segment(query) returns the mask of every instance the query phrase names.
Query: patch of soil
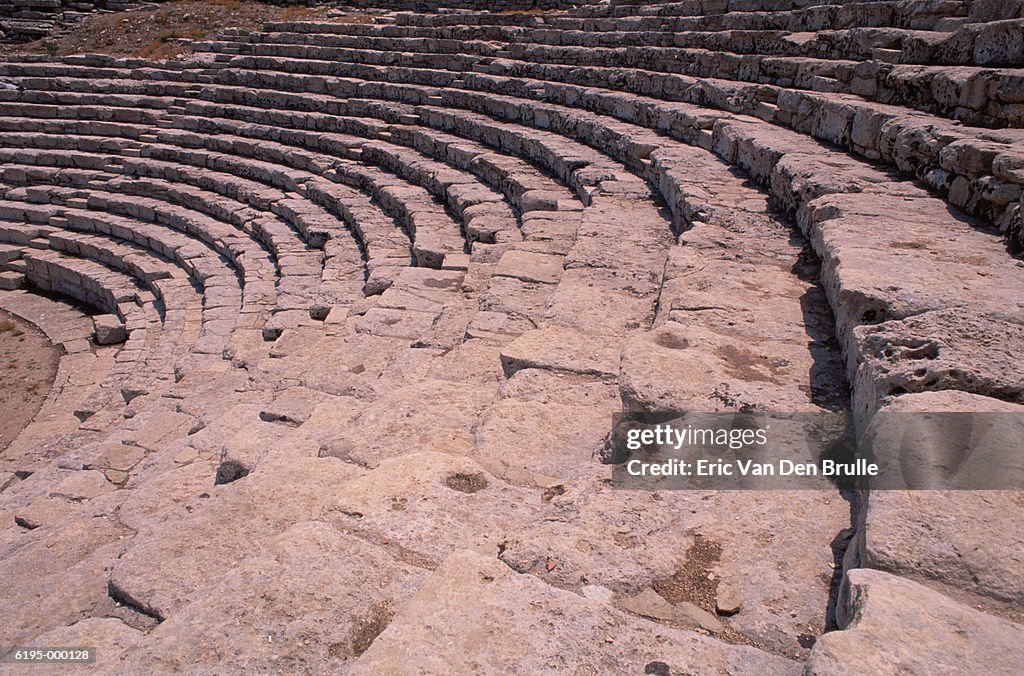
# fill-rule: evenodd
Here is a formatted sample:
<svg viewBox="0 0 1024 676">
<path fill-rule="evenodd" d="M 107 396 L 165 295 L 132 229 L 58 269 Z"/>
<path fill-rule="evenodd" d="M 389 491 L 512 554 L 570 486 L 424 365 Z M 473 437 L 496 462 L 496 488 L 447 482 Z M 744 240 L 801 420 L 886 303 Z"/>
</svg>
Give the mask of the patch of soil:
<svg viewBox="0 0 1024 676">
<path fill-rule="evenodd" d="M 446 477 L 445 484 L 451 489 L 465 493 L 475 493 L 489 486 L 486 478 L 483 474 L 475 473 L 456 473 Z"/>
<path fill-rule="evenodd" d="M 227 27 L 258 30 L 264 22 L 313 20 L 343 23 L 369 23 L 374 15 L 364 12 L 340 12 L 324 5 L 312 7 L 298 6 L 277 6 L 249 0 L 183 0 L 162 3 L 158 6 L 148 5 L 127 11 L 91 14 L 66 29 L 30 43 L 0 46 L 0 54 L 33 53 L 60 56 L 82 53 L 98 53 L 159 59 L 175 58 L 192 53 L 188 42 L 212 39 Z"/>
<path fill-rule="evenodd" d="M 719 580 L 714 573 L 714 569 L 721 559 L 722 549 L 721 544 L 699 533 L 693 533 L 694 540 L 692 545 L 687 551 L 685 563 L 672 576 L 651 582 L 654 590 L 673 605 L 688 601 L 715 616 Z M 719 617 L 725 626 L 724 630 L 716 634 L 718 638 L 735 644 L 750 645 L 766 651 L 773 652 L 769 647 L 750 637 L 729 627 L 725 617 Z"/>
<path fill-rule="evenodd" d="M 366 614 L 355 621 L 349 645 L 335 644 L 330 647 L 328 653 L 331 657 L 352 658 L 361 656 L 370 646 L 377 636 L 385 630 L 394 616 L 394 611 L 389 602 L 378 602 L 372 606 Z"/>
<path fill-rule="evenodd" d="M 673 605 L 684 601 L 692 603 L 713 614 L 715 613 L 718 581 L 713 574 L 713 569 L 720 559 L 722 551 L 720 544 L 700 534 L 694 534 L 694 542 L 687 552 L 685 564 L 670 577 L 654 581 L 653 586 L 655 591 Z"/>
<path fill-rule="evenodd" d="M 60 356 L 60 350 L 51 344 L 44 334 L 33 326 L 9 313 L 0 310 L 0 410 L 3 414 L 0 418 L 0 451 L 5 450 L 13 440 L 32 420 L 43 404 L 55 377 Z"/>
</svg>

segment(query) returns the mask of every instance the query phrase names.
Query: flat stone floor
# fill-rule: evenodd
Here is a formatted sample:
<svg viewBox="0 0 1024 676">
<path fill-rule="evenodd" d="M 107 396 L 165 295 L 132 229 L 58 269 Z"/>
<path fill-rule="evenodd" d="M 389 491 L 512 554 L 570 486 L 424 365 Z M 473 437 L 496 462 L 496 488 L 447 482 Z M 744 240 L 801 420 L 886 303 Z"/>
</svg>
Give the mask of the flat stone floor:
<svg viewBox="0 0 1024 676">
<path fill-rule="evenodd" d="M 0 310 L 0 412 L 0 450 L 6 449 L 9 444 L 34 417 L 45 400 L 55 377 L 61 351 L 51 343 L 44 334 L 32 325 L 5 311 Z"/>
</svg>

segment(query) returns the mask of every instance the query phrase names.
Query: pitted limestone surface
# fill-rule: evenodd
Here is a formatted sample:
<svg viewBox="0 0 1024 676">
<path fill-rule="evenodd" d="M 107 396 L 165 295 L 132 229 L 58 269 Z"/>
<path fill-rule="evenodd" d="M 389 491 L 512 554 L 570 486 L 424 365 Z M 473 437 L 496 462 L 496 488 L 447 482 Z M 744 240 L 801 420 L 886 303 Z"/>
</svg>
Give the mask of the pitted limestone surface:
<svg viewBox="0 0 1024 676">
<path fill-rule="evenodd" d="M 1020 643 L 1017 500 L 1012 494 L 846 495 L 825 482 L 814 492 L 634 492 L 611 489 L 606 442 L 616 411 L 848 412 L 864 431 L 878 410 L 1021 411 L 1019 380 L 1012 375 L 1024 316 L 1020 197 L 1023 180 L 1021 2 L 614 2 L 496 13 L 453 4 L 441 13 L 381 12 L 373 23 L 276 22 L 259 32 L 229 31 L 183 60 L 9 57 L 0 69 L 0 276 L 0 306 L 29 319 L 65 350 L 41 410 L 0 456 L 0 644 L 99 645 L 101 672 L 558 671 L 677 673 L 829 673 L 881 664 L 880 641 L 903 669 L 941 671 L 955 660 L 985 660 L 995 671 L 1020 672 L 1021 655 L 992 647 Z M 64 297 L 93 309 L 93 319 L 54 299 Z M 937 647 L 932 661 L 913 654 L 920 642 Z"/>
</svg>

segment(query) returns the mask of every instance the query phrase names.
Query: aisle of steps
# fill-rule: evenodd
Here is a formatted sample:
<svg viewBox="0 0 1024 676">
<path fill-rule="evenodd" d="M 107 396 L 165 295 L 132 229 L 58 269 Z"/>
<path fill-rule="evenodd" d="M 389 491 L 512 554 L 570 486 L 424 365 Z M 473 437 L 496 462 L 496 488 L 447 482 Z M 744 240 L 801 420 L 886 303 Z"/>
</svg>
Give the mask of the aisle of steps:
<svg viewBox="0 0 1024 676">
<path fill-rule="evenodd" d="M 1022 264 L 1006 250 L 1021 247 L 1018 55 L 988 48 L 1019 25 L 985 3 L 878 2 L 849 5 L 691 1 L 672 3 L 613 2 L 552 14 L 394 14 L 379 25 L 276 23 L 260 34 L 229 33 L 187 61 L 158 63 L 94 56 L 0 62 L 0 78 L 21 88 L 0 92 L 0 250 L 3 269 L 25 275 L 26 291 L 2 292 L 0 308 L 54 303 L 36 289 L 66 295 L 123 320 L 129 339 L 119 351 L 72 338 L 43 414 L 0 457 L 0 570 L 4 643 L 99 646 L 101 671 L 551 670 L 839 673 L 894 664 L 911 671 L 971 658 L 1014 672 L 1024 589 L 1016 493 L 844 495 L 823 480 L 820 490 L 631 492 L 612 489 L 601 456 L 616 411 L 849 412 L 862 432 L 879 410 L 1021 411 L 1024 389 L 1013 362 L 1023 331 Z M 941 72 L 914 62 L 959 63 L 968 63 L 945 92 Z M 895 622 L 913 612 L 919 634 Z"/>
</svg>

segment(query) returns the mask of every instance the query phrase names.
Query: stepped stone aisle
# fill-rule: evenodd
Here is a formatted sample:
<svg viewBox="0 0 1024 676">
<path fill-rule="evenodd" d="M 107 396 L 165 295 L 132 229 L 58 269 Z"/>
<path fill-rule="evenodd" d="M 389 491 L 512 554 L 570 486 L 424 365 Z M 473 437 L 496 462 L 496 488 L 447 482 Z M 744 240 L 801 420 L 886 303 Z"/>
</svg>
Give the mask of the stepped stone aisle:
<svg viewBox="0 0 1024 676">
<path fill-rule="evenodd" d="M 257 32 L 230 30 L 181 59 L 9 56 L 0 66 L 0 308 L 38 327 L 61 356 L 40 412 L 0 453 L 0 646 L 96 646 L 96 673 L 951 673 L 1024 671 L 1024 501 L 1015 491 L 841 491 L 823 478 L 815 491 L 631 491 L 614 489 L 608 441 L 616 412 L 848 413 L 862 437 L 880 412 L 1024 412 L 1023 344 L 1024 2 L 977 0 L 570 2 L 445 3 L 429 0 L 377 13 L 372 23 L 274 22 Z"/>
</svg>

